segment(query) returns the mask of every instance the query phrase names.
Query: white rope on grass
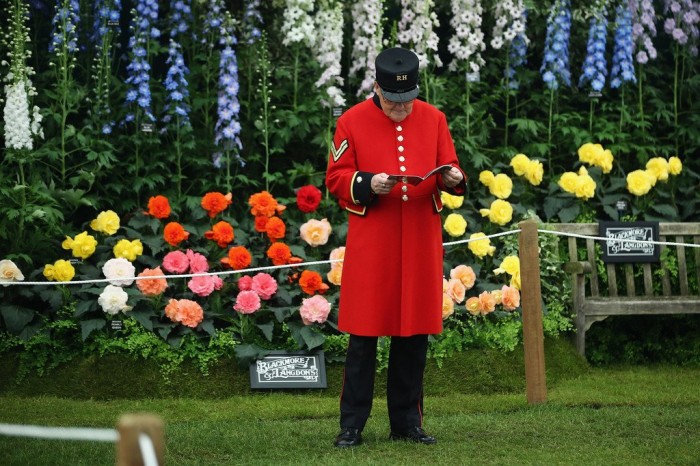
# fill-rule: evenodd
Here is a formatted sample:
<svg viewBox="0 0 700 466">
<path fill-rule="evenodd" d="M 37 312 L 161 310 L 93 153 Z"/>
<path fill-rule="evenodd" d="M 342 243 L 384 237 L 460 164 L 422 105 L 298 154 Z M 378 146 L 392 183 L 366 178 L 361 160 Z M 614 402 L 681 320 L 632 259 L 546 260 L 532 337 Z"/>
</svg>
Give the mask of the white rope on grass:
<svg viewBox="0 0 700 466">
<path fill-rule="evenodd" d="M 0 423 L 0 435 L 48 439 L 90 441 L 110 442 L 114 443 L 119 441 L 120 437 L 119 433 L 116 429 L 102 428 L 82 428 L 60 427 L 51 427 L 31 425 L 11 424 Z M 158 461 L 153 442 L 148 434 L 141 432 L 138 438 L 141 456 L 145 466 L 158 466 Z"/>
<path fill-rule="evenodd" d="M 7 424 L 0 424 L 0 434 L 10 436 L 28 437 L 50 439 L 77 440 L 112 442 L 117 442 L 119 438 L 118 430 L 105 428 L 81 428 L 59 427 L 51 427 L 31 425 Z"/>
</svg>

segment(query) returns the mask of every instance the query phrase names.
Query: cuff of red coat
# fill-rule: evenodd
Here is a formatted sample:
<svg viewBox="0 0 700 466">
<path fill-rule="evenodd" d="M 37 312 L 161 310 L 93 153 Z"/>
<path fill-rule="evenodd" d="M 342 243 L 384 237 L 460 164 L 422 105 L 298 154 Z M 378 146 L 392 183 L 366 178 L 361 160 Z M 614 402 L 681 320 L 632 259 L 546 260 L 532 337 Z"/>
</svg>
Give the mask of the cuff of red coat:
<svg viewBox="0 0 700 466">
<path fill-rule="evenodd" d="M 372 204 L 376 198 L 371 189 L 371 180 L 374 175 L 374 173 L 359 171 L 354 173 L 351 182 L 350 190 L 351 192 L 351 198 L 354 205 L 366 206 Z"/>
</svg>

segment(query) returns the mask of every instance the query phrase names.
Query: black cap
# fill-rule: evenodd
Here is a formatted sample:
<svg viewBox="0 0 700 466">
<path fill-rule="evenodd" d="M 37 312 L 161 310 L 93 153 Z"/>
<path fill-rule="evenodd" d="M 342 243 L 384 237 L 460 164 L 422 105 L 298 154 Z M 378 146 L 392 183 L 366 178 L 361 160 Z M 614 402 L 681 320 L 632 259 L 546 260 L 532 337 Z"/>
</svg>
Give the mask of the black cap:
<svg viewBox="0 0 700 466">
<path fill-rule="evenodd" d="M 419 60 L 416 54 L 409 50 L 397 47 L 384 50 L 378 54 L 375 61 L 376 75 L 376 80 L 380 88 L 385 99 L 395 102 L 406 102 L 415 99 L 418 95 Z"/>
</svg>

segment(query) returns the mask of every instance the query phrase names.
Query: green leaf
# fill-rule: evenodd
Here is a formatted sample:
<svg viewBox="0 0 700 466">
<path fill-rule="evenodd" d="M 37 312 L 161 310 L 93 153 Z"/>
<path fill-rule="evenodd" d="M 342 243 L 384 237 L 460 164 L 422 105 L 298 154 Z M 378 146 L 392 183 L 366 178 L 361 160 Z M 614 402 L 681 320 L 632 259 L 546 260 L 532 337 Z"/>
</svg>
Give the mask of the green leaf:
<svg viewBox="0 0 700 466">
<path fill-rule="evenodd" d="M 256 345 L 250 344 L 242 344 L 235 346 L 234 351 L 240 366 L 245 368 L 251 364 L 256 360 L 266 355 L 269 352 L 261 348 Z"/>
<path fill-rule="evenodd" d="M 2 314 L 6 326 L 9 332 L 15 335 L 19 335 L 26 326 L 31 322 L 34 317 L 34 311 L 27 308 L 15 305 L 7 305 L 0 307 L 0 314 Z"/>
<path fill-rule="evenodd" d="M 154 314 L 149 310 L 132 310 L 127 314 L 132 317 L 137 321 L 145 328 L 150 331 L 153 331 L 153 323 L 150 317 Z M 166 337 L 168 332 L 169 334 L 169 329 L 166 335 Z"/>
<path fill-rule="evenodd" d="M 275 323 L 271 321 L 269 322 L 260 324 L 256 324 L 256 325 L 263 333 L 267 340 L 271 342 L 273 337 L 274 324 Z"/>
<path fill-rule="evenodd" d="M 577 216 L 579 215 L 580 211 L 580 204 L 576 203 L 576 204 L 560 209 L 558 213 L 558 217 L 562 223 L 566 223 L 574 221 Z"/>
<path fill-rule="evenodd" d="M 326 338 L 324 335 L 311 326 L 305 326 L 301 329 L 300 333 L 305 343 L 309 350 L 322 346 Z"/>
<path fill-rule="evenodd" d="M 199 328 L 204 331 L 208 334 L 212 336 L 216 336 L 216 329 L 214 325 L 213 319 L 205 319 L 200 323 Z"/>
<path fill-rule="evenodd" d="M 93 331 L 101 329 L 105 326 L 106 322 L 105 318 L 100 318 L 96 319 L 90 319 L 81 321 L 82 340 L 85 341 Z"/>
</svg>

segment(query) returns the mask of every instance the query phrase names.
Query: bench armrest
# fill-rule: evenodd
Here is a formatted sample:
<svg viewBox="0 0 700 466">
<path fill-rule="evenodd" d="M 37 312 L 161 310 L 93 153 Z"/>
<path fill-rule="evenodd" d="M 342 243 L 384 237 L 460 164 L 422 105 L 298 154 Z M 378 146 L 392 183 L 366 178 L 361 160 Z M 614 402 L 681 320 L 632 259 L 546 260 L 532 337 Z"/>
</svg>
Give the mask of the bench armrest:
<svg viewBox="0 0 700 466">
<path fill-rule="evenodd" d="M 571 274 L 586 274 L 592 272 L 592 267 L 589 261 L 577 261 L 575 262 L 568 262 L 563 265 L 564 271 Z"/>
</svg>

